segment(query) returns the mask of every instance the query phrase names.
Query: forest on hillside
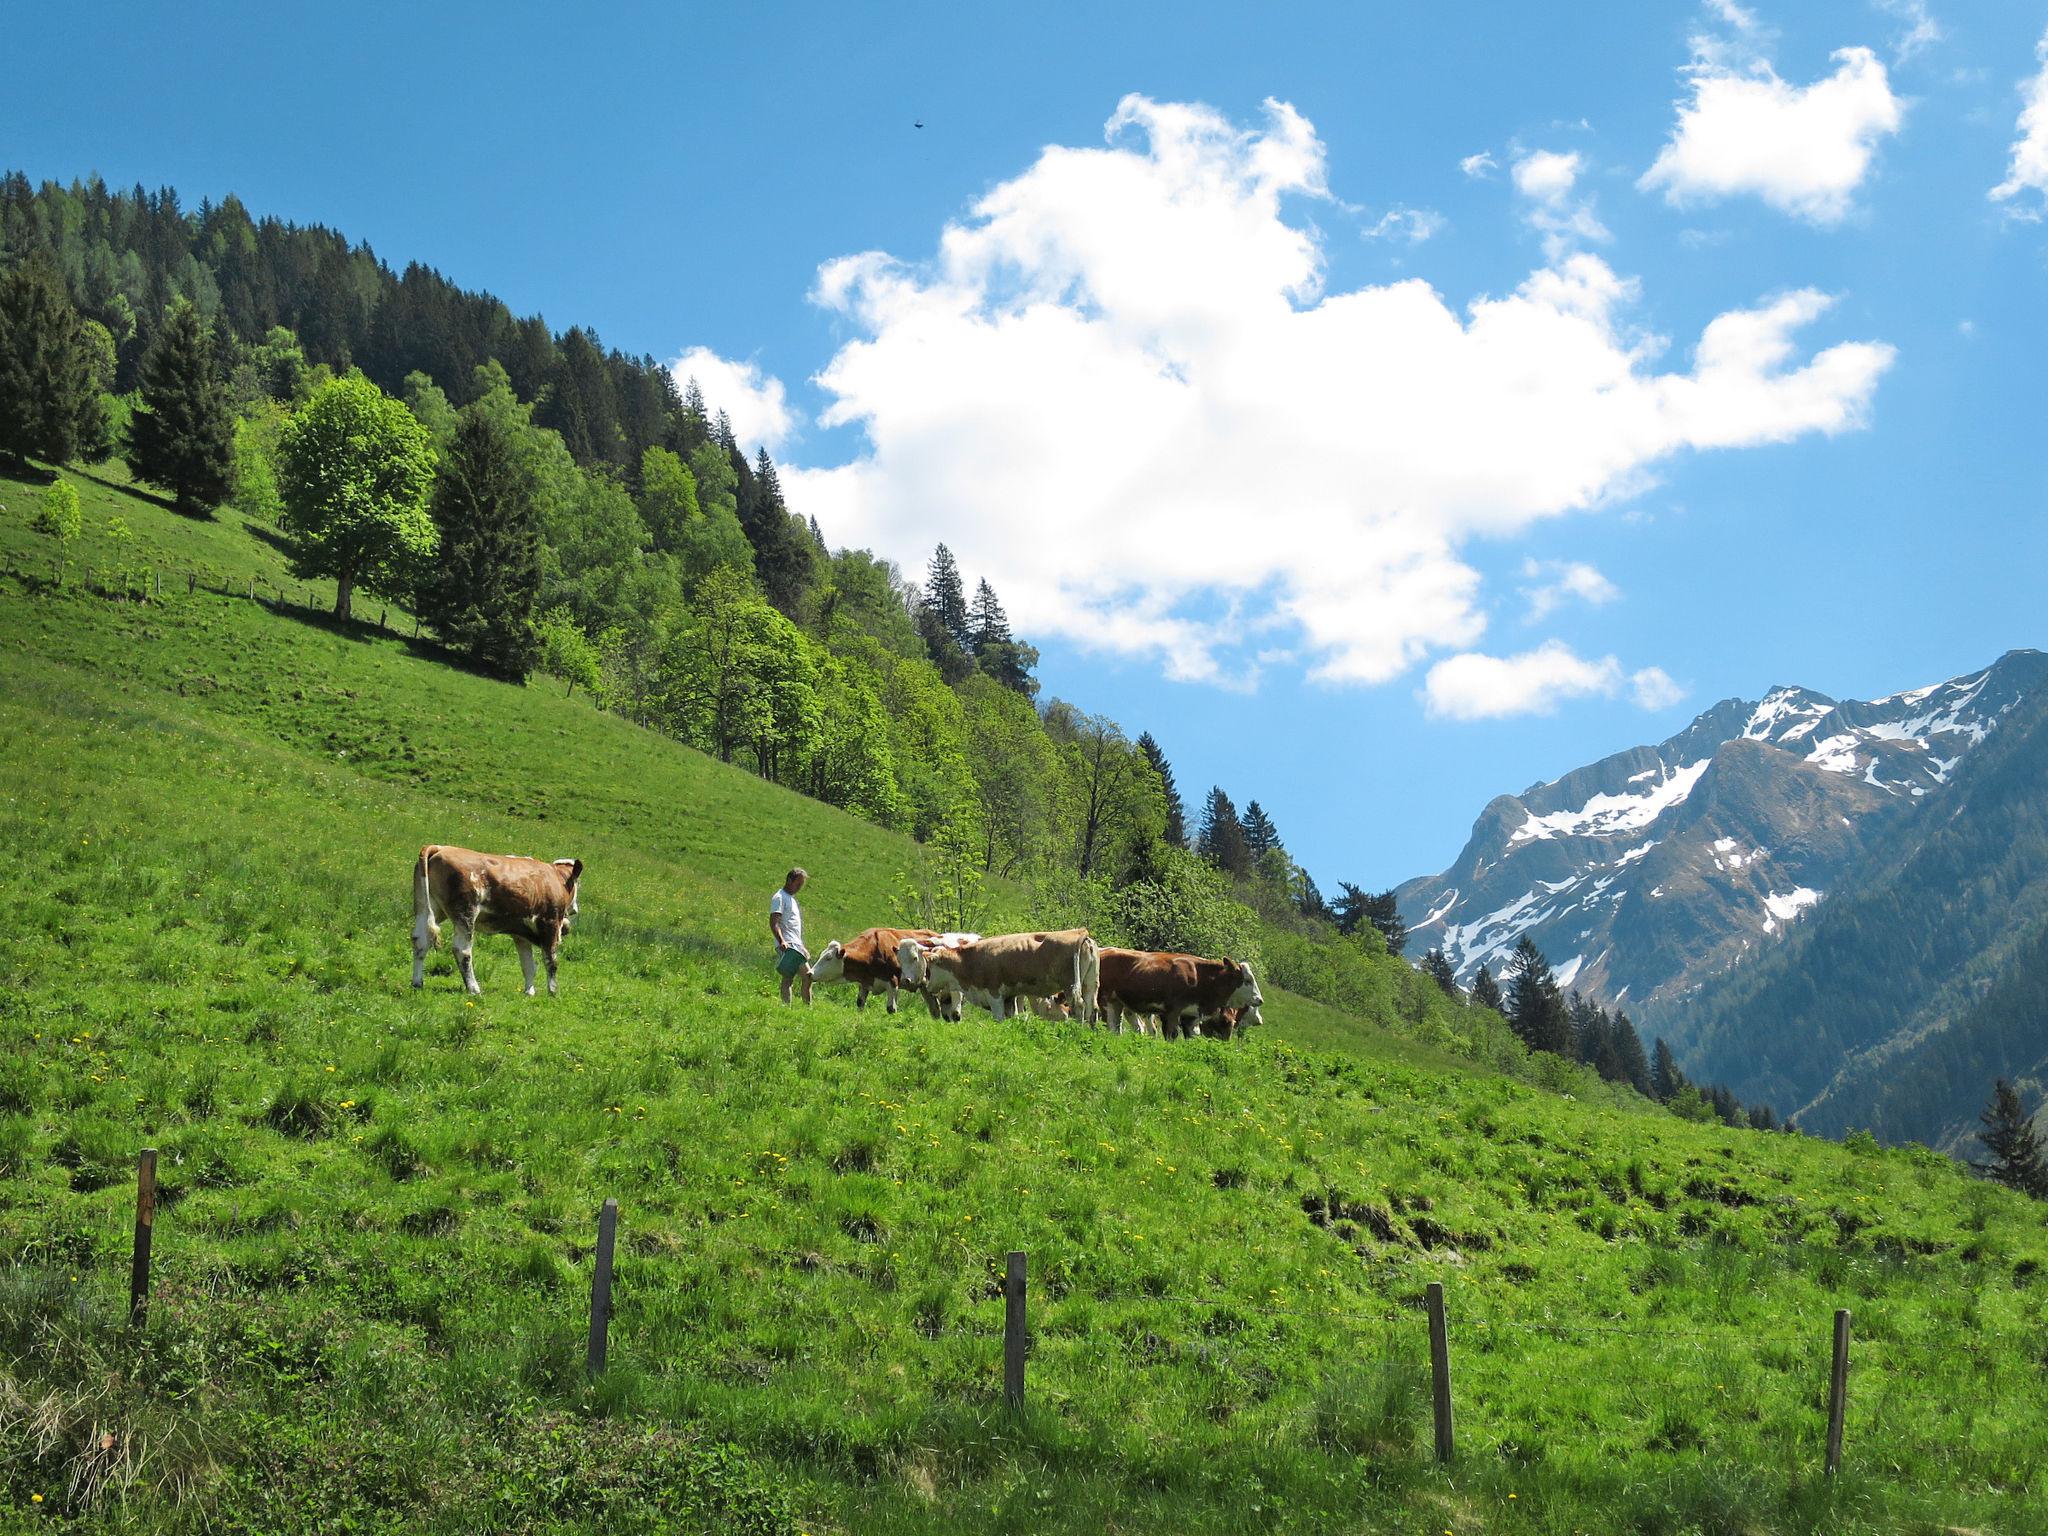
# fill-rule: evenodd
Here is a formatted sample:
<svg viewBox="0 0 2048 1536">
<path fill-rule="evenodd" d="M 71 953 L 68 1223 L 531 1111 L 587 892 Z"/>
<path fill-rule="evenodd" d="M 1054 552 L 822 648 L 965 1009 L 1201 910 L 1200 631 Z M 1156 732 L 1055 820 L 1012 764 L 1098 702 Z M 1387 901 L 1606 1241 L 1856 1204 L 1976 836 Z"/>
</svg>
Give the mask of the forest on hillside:
<svg viewBox="0 0 2048 1536">
<path fill-rule="evenodd" d="M 560 332 L 414 262 L 401 273 L 333 230 L 255 217 L 233 196 L 187 211 L 173 190 L 114 192 L 98 180 L 35 186 L 18 172 L 0 179 L 0 457 L 58 463 L 124 455 L 133 473 L 195 517 L 225 503 L 280 532 L 301 574 L 334 578 L 338 621 L 361 595 L 407 606 L 463 664 L 517 682 L 539 673 L 636 722 L 915 839 L 924 851 L 896 916 L 950 928 L 979 927 L 989 878 L 1029 881 L 1044 921 L 1085 922 L 1115 943 L 1246 957 L 1279 986 L 1344 1007 L 1372 994 L 1378 961 L 1407 942 L 1393 896 L 1345 883 L 1327 900 L 1260 803 L 1213 787 L 1190 808 L 1156 739 L 1038 689 L 1035 649 L 1015 638 L 992 583 L 962 570 L 942 541 L 915 579 L 867 551 L 830 547 L 823 529 L 788 506 L 766 449 L 749 458 L 717 404 L 649 356 L 629 357 L 578 326 Z M 1468 999 L 1437 952 L 1404 977 L 1413 1013 L 1444 1005 L 1491 1009 L 1526 1049 L 1582 1063 L 1691 1117 L 1770 1127 L 1770 1112 L 1685 1083 L 1661 1045 L 1649 1054 L 1626 1015 L 1564 992 L 1531 945 L 1499 987 L 1489 975 Z"/>
</svg>

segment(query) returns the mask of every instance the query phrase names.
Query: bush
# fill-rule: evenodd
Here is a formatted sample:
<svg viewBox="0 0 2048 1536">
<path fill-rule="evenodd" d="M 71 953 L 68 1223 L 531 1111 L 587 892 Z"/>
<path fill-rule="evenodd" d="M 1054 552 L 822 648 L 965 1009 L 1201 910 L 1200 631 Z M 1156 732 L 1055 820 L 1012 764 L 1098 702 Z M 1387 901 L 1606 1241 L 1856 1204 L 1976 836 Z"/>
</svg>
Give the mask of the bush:
<svg viewBox="0 0 2048 1536">
<path fill-rule="evenodd" d="M 44 492 L 32 523 L 34 531 L 56 538 L 62 546 L 79 535 L 82 524 L 80 506 L 76 490 L 67 479 L 60 477 L 51 483 Z"/>
</svg>

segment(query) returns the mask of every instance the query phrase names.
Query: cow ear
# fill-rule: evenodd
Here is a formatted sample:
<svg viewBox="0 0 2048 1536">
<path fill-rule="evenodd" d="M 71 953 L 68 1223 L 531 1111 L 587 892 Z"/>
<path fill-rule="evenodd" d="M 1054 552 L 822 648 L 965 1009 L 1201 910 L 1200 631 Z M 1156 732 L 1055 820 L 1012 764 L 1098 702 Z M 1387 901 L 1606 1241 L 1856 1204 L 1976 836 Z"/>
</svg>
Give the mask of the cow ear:
<svg viewBox="0 0 2048 1536">
<path fill-rule="evenodd" d="M 568 879 L 568 883 L 573 887 L 579 880 L 584 867 L 583 862 L 579 857 L 569 861 L 571 867 Z"/>
<path fill-rule="evenodd" d="M 1226 954 L 1223 958 L 1222 963 L 1228 968 L 1236 969 L 1236 963 Z"/>
</svg>

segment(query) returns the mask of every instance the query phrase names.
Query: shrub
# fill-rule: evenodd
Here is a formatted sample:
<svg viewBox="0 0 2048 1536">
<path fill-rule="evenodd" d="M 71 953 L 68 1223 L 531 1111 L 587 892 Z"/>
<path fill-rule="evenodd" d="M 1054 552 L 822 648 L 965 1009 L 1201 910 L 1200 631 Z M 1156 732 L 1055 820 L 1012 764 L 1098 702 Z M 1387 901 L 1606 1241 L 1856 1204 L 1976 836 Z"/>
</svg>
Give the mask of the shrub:
<svg viewBox="0 0 2048 1536">
<path fill-rule="evenodd" d="M 77 492 L 70 482 L 60 477 L 51 483 L 44 492 L 32 523 L 34 531 L 56 538 L 61 547 L 79 535 L 82 521 Z"/>
</svg>

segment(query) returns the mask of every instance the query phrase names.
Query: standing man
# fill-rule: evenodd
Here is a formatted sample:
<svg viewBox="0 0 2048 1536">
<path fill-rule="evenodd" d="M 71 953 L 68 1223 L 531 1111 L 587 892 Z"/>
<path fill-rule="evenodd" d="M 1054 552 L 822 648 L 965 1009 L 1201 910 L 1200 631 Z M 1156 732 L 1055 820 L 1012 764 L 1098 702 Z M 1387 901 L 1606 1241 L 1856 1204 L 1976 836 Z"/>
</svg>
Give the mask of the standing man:
<svg viewBox="0 0 2048 1536">
<path fill-rule="evenodd" d="M 780 979 L 781 1000 L 786 1005 L 792 1001 L 792 984 L 800 977 L 803 1001 L 808 1005 L 812 1002 L 812 977 L 802 939 L 802 915 L 796 896 L 808 880 L 807 871 L 798 866 L 790 870 L 782 886 L 771 898 L 769 920 L 776 948 L 776 969 Z"/>
</svg>

